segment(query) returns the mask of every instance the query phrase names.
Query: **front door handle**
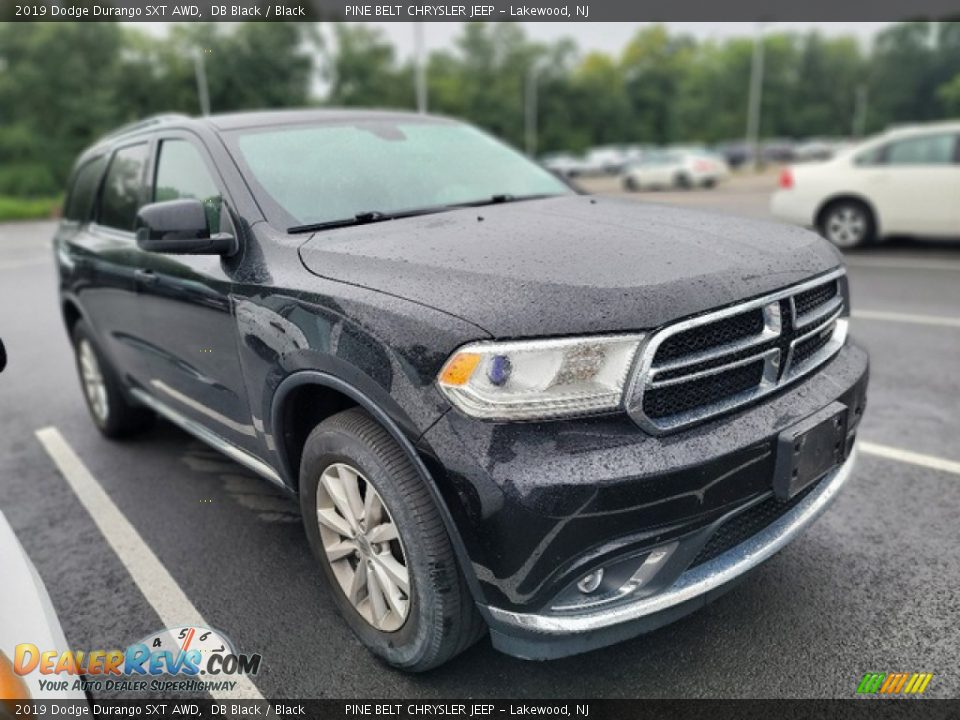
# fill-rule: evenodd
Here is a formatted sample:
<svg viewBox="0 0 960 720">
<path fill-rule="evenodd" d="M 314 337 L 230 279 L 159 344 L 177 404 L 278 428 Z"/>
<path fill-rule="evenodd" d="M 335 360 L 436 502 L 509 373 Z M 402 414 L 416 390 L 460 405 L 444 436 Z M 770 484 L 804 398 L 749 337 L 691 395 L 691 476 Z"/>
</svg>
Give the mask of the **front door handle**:
<svg viewBox="0 0 960 720">
<path fill-rule="evenodd" d="M 159 280 L 159 276 L 154 271 L 147 269 L 137 269 L 134 274 L 137 281 L 145 285 L 155 285 Z"/>
</svg>

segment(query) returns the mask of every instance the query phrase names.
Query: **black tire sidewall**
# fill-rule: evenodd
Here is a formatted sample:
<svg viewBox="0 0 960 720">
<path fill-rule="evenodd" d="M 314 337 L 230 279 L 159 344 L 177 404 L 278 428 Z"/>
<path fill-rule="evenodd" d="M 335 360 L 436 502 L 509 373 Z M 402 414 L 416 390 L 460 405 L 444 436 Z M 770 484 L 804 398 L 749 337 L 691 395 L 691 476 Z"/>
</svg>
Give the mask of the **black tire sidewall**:
<svg viewBox="0 0 960 720">
<path fill-rule="evenodd" d="M 101 432 L 108 436 L 113 436 L 120 431 L 118 415 L 122 414 L 122 408 L 123 398 L 122 391 L 110 364 L 106 359 L 96 339 L 83 320 L 78 320 L 73 329 L 72 338 L 76 367 L 85 404 L 92 420 Z M 104 381 L 108 411 L 106 421 L 102 421 L 94 412 L 87 394 L 80 363 L 80 354 L 79 349 L 81 341 L 87 341 L 96 357 L 99 371 Z"/>
<path fill-rule="evenodd" d="M 439 599 L 429 596 L 434 592 L 429 581 L 431 571 L 427 560 L 421 551 L 426 541 L 418 535 L 418 522 L 406 500 L 393 484 L 379 454 L 364 441 L 341 429 L 334 429 L 316 433 L 308 439 L 301 462 L 300 481 L 300 499 L 305 531 L 322 573 L 330 596 L 353 631 L 366 646 L 392 664 L 400 666 L 413 665 L 429 650 L 430 636 L 429 629 L 433 620 L 430 611 Z M 326 467 L 339 462 L 355 466 L 381 495 L 399 532 L 410 578 L 410 609 L 406 620 L 398 631 L 388 633 L 375 629 L 358 613 L 343 593 L 325 556 L 318 526 L 315 520 L 317 490 L 320 476 Z"/>
</svg>

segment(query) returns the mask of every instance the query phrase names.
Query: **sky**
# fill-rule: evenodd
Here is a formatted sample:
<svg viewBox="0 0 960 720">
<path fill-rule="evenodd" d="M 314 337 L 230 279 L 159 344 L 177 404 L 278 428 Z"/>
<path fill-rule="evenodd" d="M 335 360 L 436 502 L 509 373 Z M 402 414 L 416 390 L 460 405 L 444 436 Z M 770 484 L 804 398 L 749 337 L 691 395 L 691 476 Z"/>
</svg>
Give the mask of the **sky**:
<svg viewBox="0 0 960 720">
<path fill-rule="evenodd" d="M 639 28 L 653 23 L 549 22 L 521 22 L 533 40 L 550 41 L 569 36 L 574 38 L 581 49 L 586 51 L 599 50 L 610 52 L 619 52 Z M 868 41 L 876 31 L 890 24 L 886 22 L 783 22 L 768 24 L 767 32 L 818 29 L 828 35 L 850 34 Z M 742 36 L 755 34 L 757 24 L 752 22 L 666 22 L 665 25 L 673 31 L 688 33 L 702 39 Z M 398 22 L 371 22 L 370 25 L 379 26 L 394 43 L 401 57 L 406 57 L 413 53 L 414 23 Z M 423 23 L 426 49 L 449 46 L 455 37 L 460 34 L 463 23 L 455 22 Z"/>
<path fill-rule="evenodd" d="M 601 50 L 608 52 L 619 52 L 639 28 L 653 23 L 547 22 L 520 22 L 532 39 L 549 42 L 564 37 L 573 37 L 583 51 Z M 767 32 L 817 29 L 828 35 L 850 34 L 868 41 L 876 31 L 890 24 L 886 22 L 783 22 L 768 24 Z M 752 22 L 669 22 L 664 24 L 674 32 L 685 32 L 702 39 L 716 38 L 720 39 L 737 36 L 752 35 L 756 30 L 757 24 Z M 379 27 L 397 48 L 399 56 L 406 60 L 414 51 L 414 22 L 370 22 L 365 24 Z M 457 22 L 423 22 L 426 50 L 448 47 L 461 32 L 463 23 Z M 153 34 L 164 34 L 169 23 L 132 23 Z"/>
</svg>

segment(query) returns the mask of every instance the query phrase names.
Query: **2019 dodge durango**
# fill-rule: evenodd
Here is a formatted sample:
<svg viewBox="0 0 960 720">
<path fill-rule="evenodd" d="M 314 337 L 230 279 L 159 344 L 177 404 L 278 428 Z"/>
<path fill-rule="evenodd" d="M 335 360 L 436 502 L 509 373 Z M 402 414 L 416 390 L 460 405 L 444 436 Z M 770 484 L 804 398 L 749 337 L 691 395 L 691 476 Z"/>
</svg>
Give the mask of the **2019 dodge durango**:
<svg viewBox="0 0 960 720">
<path fill-rule="evenodd" d="M 316 110 L 151 119 L 115 132 L 84 152 L 76 164 L 56 239 L 62 309 L 91 418 L 106 437 L 129 436 L 159 414 L 300 499 L 306 537 L 317 556 L 317 577 L 363 643 L 394 666 L 417 672 L 445 662 L 489 630 L 495 648 L 521 657 L 547 659 L 600 647 L 665 624 L 701 606 L 798 535 L 832 500 L 851 472 L 867 383 L 868 355 L 847 336 L 848 284 L 840 256 L 830 243 L 800 228 L 580 194 L 520 154 L 473 127 L 440 117 L 389 112 Z"/>
</svg>

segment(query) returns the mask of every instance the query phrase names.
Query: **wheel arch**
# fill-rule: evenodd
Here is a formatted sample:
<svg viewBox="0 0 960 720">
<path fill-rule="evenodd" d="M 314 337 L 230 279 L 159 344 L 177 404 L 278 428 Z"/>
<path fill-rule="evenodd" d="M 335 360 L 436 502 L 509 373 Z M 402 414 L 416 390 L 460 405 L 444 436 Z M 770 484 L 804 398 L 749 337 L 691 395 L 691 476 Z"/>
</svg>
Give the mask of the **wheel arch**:
<svg viewBox="0 0 960 720">
<path fill-rule="evenodd" d="M 866 196 L 856 192 L 841 192 L 832 194 L 826 198 L 817 206 L 813 217 L 814 227 L 819 229 L 821 225 L 824 213 L 832 206 L 839 202 L 847 201 L 851 201 L 859 203 L 865 206 L 870 213 L 873 221 L 875 235 L 879 237 L 881 234 L 881 218 L 875 205 Z"/>
<path fill-rule="evenodd" d="M 73 330 L 78 321 L 85 318 L 85 316 L 78 303 L 72 297 L 65 297 L 61 303 L 61 312 L 64 324 L 67 330 L 68 336 L 72 336 Z"/>
<path fill-rule="evenodd" d="M 417 434 L 413 432 L 413 424 L 399 406 L 386 408 L 364 389 L 330 373 L 313 370 L 302 370 L 287 376 L 276 389 L 271 409 L 271 428 L 282 474 L 291 489 L 298 490 L 299 480 L 299 461 L 302 445 L 296 450 L 288 441 L 296 442 L 301 432 L 290 433 L 290 429 L 285 427 L 297 397 L 306 397 L 302 393 L 322 393 L 334 400 L 336 409 L 326 413 L 326 417 L 349 407 L 362 407 L 377 421 L 401 447 L 427 488 L 439 512 L 454 550 L 458 564 L 473 597 L 485 617 L 484 598 L 458 527 L 431 473 L 416 447 Z M 310 425 L 310 421 L 304 421 L 305 426 Z M 306 433 L 312 431 L 314 424 Z"/>
</svg>

